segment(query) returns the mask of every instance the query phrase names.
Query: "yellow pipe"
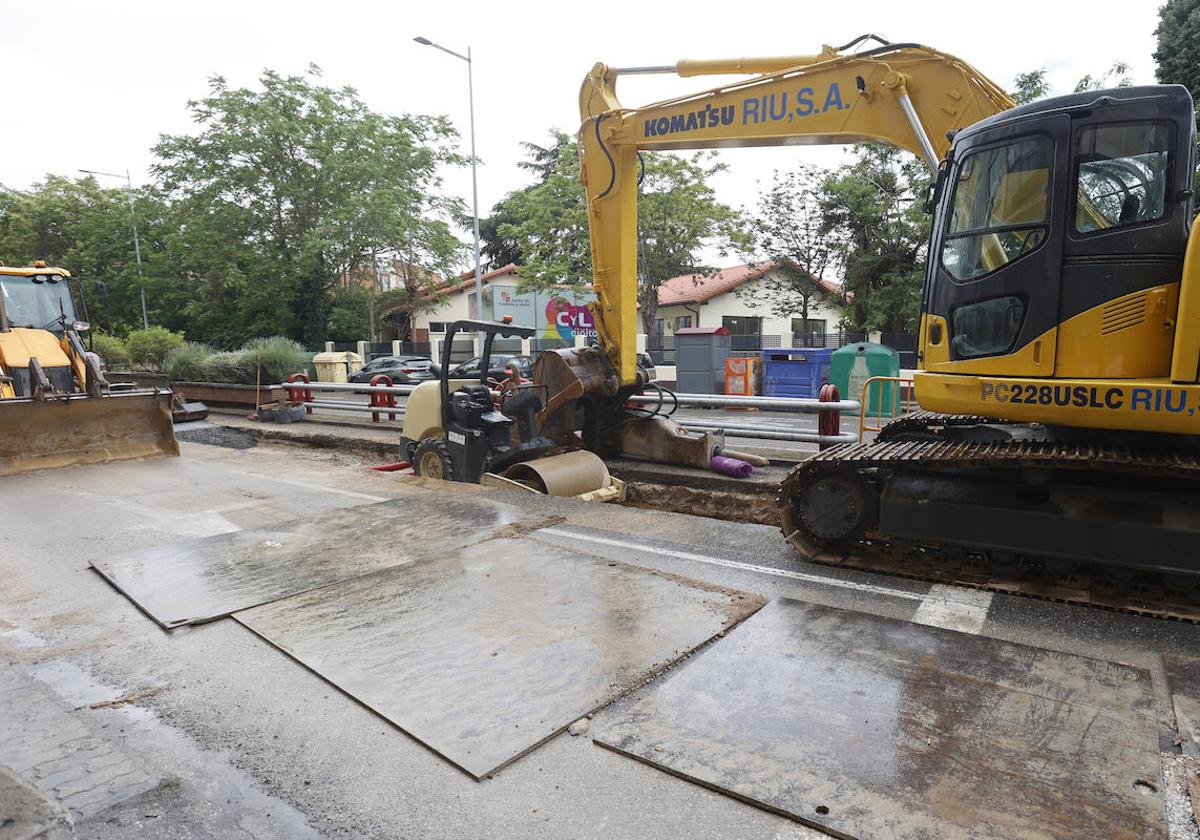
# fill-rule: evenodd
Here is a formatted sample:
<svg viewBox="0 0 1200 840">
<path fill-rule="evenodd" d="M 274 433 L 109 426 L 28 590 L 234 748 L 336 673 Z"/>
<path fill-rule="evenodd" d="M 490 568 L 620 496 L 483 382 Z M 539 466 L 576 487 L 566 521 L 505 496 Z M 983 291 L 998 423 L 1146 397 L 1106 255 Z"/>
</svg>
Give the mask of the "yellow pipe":
<svg viewBox="0 0 1200 840">
<path fill-rule="evenodd" d="M 826 47 L 824 52 L 817 54 L 785 56 L 747 57 L 722 59 L 681 59 L 676 64 L 676 73 L 680 76 L 687 77 L 703 75 L 758 74 L 778 72 L 789 68 L 812 65 L 832 58 L 838 55 L 830 48 Z"/>
</svg>

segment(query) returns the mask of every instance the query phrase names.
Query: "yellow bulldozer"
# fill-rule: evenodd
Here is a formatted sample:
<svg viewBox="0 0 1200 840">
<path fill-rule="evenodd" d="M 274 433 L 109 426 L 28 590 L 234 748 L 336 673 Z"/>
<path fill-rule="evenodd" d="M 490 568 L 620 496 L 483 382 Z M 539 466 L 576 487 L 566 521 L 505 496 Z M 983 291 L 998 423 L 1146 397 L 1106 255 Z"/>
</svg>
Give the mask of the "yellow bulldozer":
<svg viewBox="0 0 1200 840">
<path fill-rule="evenodd" d="M 98 356 L 86 349 L 80 336 L 90 325 L 78 315 L 85 310 L 81 288 L 65 269 L 50 267 L 39 261 L 32 267 L 11 267 L 0 264 L 0 477 L 42 469 L 155 456 L 179 455 L 172 425 L 171 391 L 163 389 L 118 390 L 109 385 Z"/>
</svg>

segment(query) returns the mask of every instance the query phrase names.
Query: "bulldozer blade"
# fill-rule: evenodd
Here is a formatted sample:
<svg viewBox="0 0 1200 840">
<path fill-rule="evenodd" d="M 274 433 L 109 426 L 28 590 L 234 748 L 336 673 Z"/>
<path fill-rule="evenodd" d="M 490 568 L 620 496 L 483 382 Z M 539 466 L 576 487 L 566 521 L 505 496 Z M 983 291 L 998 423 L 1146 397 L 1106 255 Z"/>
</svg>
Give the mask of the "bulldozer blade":
<svg viewBox="0 0 1200 840">
<path fill-rule="evenodd" d="M 179 456 L 179 447 L 174 435 L 170 408 L 171 396 L 169 391 L 141 390 L 95 397 L 78 394 L 65 399 L 41 400 L 17 399 L 0 401 L 0 477 L 38 470 L 149 457 Z"/>
</svg>

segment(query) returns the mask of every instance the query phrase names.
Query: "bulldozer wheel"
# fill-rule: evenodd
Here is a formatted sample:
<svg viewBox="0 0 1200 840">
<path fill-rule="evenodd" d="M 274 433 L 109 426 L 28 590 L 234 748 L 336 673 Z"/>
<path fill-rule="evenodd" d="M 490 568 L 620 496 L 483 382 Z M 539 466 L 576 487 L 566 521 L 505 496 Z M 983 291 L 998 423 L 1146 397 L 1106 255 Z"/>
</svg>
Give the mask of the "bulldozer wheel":
<svg viewBox="0 0 1200 840">
<path fill-rule="evenodd" d="M 417 446 L 413 458 L 413 464 L 415 473 L 420 476 L 445 480 L 454 480 L 452 465 L 447 447 L 444 440 L 433 438 L 423 439 Z"/>
</svg>

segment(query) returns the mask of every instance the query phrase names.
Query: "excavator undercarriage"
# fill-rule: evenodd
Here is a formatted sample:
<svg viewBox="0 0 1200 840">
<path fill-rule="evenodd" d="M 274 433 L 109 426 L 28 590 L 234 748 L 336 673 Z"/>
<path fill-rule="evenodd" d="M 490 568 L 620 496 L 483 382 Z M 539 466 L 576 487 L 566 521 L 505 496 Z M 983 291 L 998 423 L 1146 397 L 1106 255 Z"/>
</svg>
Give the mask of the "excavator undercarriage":
<svg viewBox="0 0 1200 840">
<path fill-rule="evenodd" d="M 1200 619 L 1200 445 L 1174 436 L 1087 432 L 1082 430 L 1009 423 L 970 416 L 919 412 L 888 424 L 874 442 L 840 445 L 797 465 L 781 485 L 777 500 L 784 534 L 793 546 L 816 562 L 927 580 L 1195 621 Z"/>
</svg>

